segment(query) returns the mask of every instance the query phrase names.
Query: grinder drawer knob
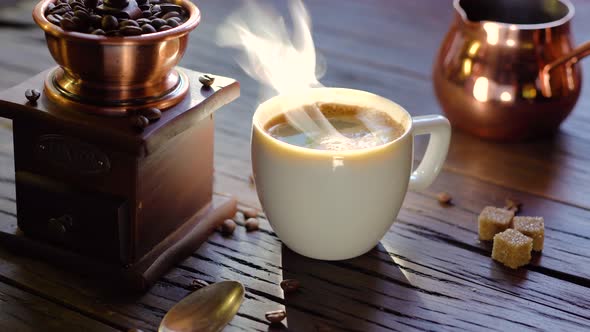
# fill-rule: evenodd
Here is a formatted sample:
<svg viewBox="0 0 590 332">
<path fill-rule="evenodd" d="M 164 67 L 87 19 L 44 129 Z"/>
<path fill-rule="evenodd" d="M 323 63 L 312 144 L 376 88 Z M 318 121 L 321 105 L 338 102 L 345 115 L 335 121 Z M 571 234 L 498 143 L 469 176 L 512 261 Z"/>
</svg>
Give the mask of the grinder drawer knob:
<svg viewBox="0 0 590 332">
<path fill-rule="evenodd" d="M 50 218 L 48 221 L 47 227 L 52 239 L 59 241 L 63 241 L 68 230 L 73 224 L 73 218 L 67 214 L 57 218 Z"/>
</svg>

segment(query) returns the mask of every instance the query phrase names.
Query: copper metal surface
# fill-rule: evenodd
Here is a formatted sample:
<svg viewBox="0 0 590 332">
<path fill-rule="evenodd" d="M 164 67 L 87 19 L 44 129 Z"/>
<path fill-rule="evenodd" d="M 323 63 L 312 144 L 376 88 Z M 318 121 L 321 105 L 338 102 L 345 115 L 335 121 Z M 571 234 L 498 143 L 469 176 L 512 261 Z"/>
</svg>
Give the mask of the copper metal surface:
<svg viewBox="0 0 590 332">
<path fill-rule="evenodd" d="M 573 109 L 579 96 L 581 84 L 581 73 L 577 61 L 590 53 L 590 42 L 573 49 L 570 29 L 570 21 L 574 15 L 574 6 L 567 0 L 500 0 L 496 1 L 474 0 L 454 0 L 455 18 L 445 38 L 435 62 L 433 74 L 435 92 L 446 114 L 454 126 L 481 137 L 499 140 L 519 140 L 548 135 L 556 131 L 561 123 Z"/>
<path fill-rule="evenodd" d="M 107 115 L 125 115 L 126 110 L 148 105 L 163 108 L 168 107 L 181 100 L 188 90 L 188 82 L 182 82 L 181 77 L 174 69 L 183 56 L 187 46 L 189 34 L 200 23 L 200 10 L 188 0 L 179 0 L 174 3 L 184 6 L 189 14 L 189 19 L 181 25 L 166 31 L 136 36 L 110 37 L 66 31 L 48 21 L 44 15 L 46 8 L 53 0 L 43 0 L 34 8 L 33 17 L 36 23 L 44 30 L 49 51 L 61 68 L 52 72 L 52 77 L 47 79 L 45 89 L 49 97 L 60 106 L 69 107 L 78 104 L 87 105 L 80 110 Z"/>
</svg>

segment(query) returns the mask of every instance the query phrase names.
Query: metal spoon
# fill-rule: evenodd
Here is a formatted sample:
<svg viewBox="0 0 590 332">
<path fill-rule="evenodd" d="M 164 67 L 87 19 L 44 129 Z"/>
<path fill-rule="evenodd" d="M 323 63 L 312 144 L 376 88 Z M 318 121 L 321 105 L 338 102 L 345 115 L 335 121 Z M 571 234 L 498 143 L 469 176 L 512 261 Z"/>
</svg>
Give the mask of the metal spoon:
<svg viewBox="0 0 590 332">
<path fill-rule="evenodd" d="M 159 327 L 159 332 L 215 332 L 219 331 L 229 323 L 237 312 L 243 300 L 245 290 L 241 283 L 234 281 L 223 281 L 217 283 L 211 284 L 192 293 L 175 305 L 164 317 Z"/>
</svg>

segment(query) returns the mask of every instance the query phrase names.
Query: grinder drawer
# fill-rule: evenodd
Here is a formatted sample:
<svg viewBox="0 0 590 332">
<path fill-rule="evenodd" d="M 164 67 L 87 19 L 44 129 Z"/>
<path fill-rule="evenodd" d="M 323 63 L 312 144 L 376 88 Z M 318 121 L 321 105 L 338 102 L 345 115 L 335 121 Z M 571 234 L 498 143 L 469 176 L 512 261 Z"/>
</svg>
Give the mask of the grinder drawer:
<svg viewBox="0 0 590 332">
<path fill-rule="evenodd" d="M 120 229 L 128 219 L 126 205 L 123 199 L 102 194 L 85 191 L 56 182 L 50 179 L 23 172 L 17 172 L 16 177 L 17 211 L 18 226 L 27 236 L 46 241 L 82 255 L 92 256 L 111 263 L 119 263 L 124 257 L 121 252 L 120 237 Z"/>
</svg>

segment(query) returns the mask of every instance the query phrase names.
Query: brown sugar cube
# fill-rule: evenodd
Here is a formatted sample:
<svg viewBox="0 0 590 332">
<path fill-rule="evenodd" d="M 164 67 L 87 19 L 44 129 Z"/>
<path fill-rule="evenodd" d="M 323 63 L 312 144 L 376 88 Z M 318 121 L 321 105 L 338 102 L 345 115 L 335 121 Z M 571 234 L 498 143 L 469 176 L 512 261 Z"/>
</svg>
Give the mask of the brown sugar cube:
<svg viewBox="0 0 590 332">
<path fill-rule="evenodd" d="M 488 206 L 483 209 L 478 218 L 478 224 L 479 238 L 482 240 L 493 240 L 494 235 L 505 230 L 509 228 L 511 220 L 514 216 L 514 212 L 499 208 Z"/>
<path fill-rule="evenodd" d="M 533 244 L 533 240 L 529 237 L 513 229 L 508 229 L 503 232 L 496 234 L 493 239 L 493 243 L 492 258 L 513 269 L 520 267 L 529 263 L 531 259 L 531 252 Z"/>
<path fill-rule="evenodd" d="M 513 217 L 513 228 L 518 231 L 527 236 L 533 238 L 533 251 L 540 251 L 543 249 L 544 239 L 544 221 L 543 217 L 529 217 L 524 216 L 520 217 Z"/>
</svg>

